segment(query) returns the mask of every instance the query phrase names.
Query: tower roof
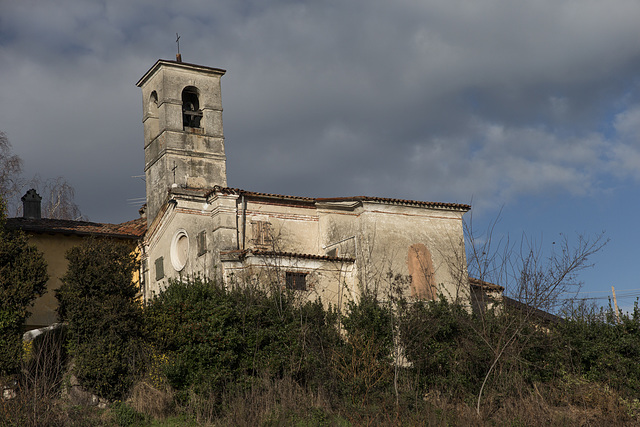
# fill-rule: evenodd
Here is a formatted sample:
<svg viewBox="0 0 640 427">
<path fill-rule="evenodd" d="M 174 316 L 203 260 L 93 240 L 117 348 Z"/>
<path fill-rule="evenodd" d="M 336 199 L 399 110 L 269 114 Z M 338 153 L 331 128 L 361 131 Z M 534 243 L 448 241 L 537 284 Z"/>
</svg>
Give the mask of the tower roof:
<svg viewBox="0 0 640 427">
<path fill-rule="evenodd" d="M 167 60 L 159 59 L 143 76 L 136 84 L 136 86 L 141 87 L 147 79 L 157 71 L 161 66 L 165 66 L 170 67 L 181 69 L 186 69 L 188 70 L 211 74 L 224 75 L 226 72 L 226 70 L 218 68 L 204 66 L 190 63 L 180 62 L 173 60 Z"/>
</svg>

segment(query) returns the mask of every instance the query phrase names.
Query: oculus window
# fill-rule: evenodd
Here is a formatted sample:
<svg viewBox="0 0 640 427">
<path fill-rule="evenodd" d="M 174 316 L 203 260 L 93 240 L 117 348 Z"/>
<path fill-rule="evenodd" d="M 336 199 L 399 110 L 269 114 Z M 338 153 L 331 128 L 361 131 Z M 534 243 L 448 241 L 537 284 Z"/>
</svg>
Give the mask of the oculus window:
<svg viewBox="0 0 640 427">
<path fill-rule="evenodd" d="M 181 229 L 176 232 L 172 240 L 170 253 L 171 255 L 171 261 L 173 266 L 175 270 L 179 272 L 183 270 L 186 265 L 188 257 L 189 249 L 189 241 L 188 236 L 185 230 Z"/>
</svg>

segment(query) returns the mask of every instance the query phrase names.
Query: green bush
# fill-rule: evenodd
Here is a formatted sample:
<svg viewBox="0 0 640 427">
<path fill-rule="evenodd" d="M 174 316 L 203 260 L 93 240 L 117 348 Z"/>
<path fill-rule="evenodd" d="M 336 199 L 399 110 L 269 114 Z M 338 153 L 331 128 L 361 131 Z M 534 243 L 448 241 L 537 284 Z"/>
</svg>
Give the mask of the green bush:
<svg viewBox="0 0 640 427">
<path fill-rule="evenodd" d="M 235 387 L 241 388 L 264 375 L 277 378 L 289 375 L 302 383 L 317 380 L 327 365 L 327 350 L 339 337 L 330 313 L 324 311 L 320 302 L 298 302 L 293 292 L 240 287 L 228 290 L 214 282 L 197 278 L 184 281 L 174 281 L 148 304 L 146 315 L 150 341 L 157 351 L 168 356 L 165 373 L 170 385 L 180 391 L 191 390 L 204 395 L 213 391 L 219 396 Z"/>
<path fill-rule="evenodd" d="M 139 413 L 125 403 L 119 401 L 112 404 L 110 408 L 113 414 L 116 424 L 121 427 L 128 427 L 138 425 L 147 425 L 144 415 Z"/>
<path fill-rule="evenodd" d="M 62 320 L 68 322 L 67 345 L 70 355 L 74 360 L 74 371 L 83 386 L 97 395 L 109 399 L 120 399 L 127 392 L 140 368 L 138 354 L 142 333 L 142 307 L 137 300 L 138 288 L 133 281 L 133 273 L 138 265 L 131 246 L 111 240 L 90 238 L 67 252 L 69 263 L 68 271 L 62 279 L 63 284 L 56 293 L 59 303 L 58 312 Z"/>
<path fill-rule="evenodd" d="M 379 360 L 389 360 L 393 344 L 393 314 L 389 306 L 382 303 L 375 292 L 368 289 L 364 289 L 359 299 L 355 301 L 348 301 L 346 309 L 346 314 L 342 320 L 343 327 L 346 331 L 349 338 L 358 338 L 365 341 L 372 340 L 373 345 L 376 347 Z"/>
<path fill-rule="evenodd" d="M 436 387 L 453 396 L 467 394 L 476 392 L 484 374 L 490 365 L 489 356 L 477 332 L 473 328 L 475 319 L 460 305 L 449 303 L 445 297 L 441 296 L 437 301 L 418 301 L 412 304 L 403 304 L 399 320 L 401 341 L 407 358 L 411 363 L 413 372 L 418 376 L 420 385 L 425 389 Z"/>
<path fill-rule="evenodd" d="M 22 327 L 29 314 L 28 310 L 36 298 L 45 292 L 48 278 L 46 263 L 43 256 L 35 247 L 28 244 L 28 240 L 25 234 L 19 231 L 10 231 L 5 229 L 5 203 L 0 197 L 0 338 L 0 375 L 12 374 L 16 372 L 22 359 Z"/>
<path fill-rule="evenodd" d="M 615 389 L 636 397 L 640 392 L 640 341 L 640 312 L 636 306 L 631 314 L 621 314 L 618 322 L 612 309 L 588 312 L 581 315 L 574 315 L 560 326 L 559 331 L 562 335 L 572 363 L 571 367 L 576 373 L 592 381 L 604 382 Z"/>
</svg>

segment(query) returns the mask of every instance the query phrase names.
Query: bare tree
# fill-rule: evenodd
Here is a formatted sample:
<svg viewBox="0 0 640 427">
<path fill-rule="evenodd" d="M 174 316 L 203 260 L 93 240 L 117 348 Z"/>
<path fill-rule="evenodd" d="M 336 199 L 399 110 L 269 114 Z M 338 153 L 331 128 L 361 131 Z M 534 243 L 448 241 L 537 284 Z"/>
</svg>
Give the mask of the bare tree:
<svg viewBox="0 0 640 427">
<path fill-rule="evenodd" d="M 21 178 L 22 168 L 22 159 L 13 153 L 11 144 L 4 132 L 0 131 L 0 196 L 6 200 L 10 204 L 9 208 L 12 212 L 15 207 L 13 201 L 22 189 L 22 182 Z"/>
<path fill-rule="evenodd" d="M 43 198 L 42 211 L 42 215 L 47 218 L 79 220 L 85 219 L 74 200 L 75 190 L 64 177 L 51 178 L 43 181 L 38 175 L 30 181 L 30 185 L 40 189 Z"/>
<path fill-rule="evenodd" d="M 523 235 L 519 244 L 512 243 L 508 236 L 494 241 L 494 233 L 499 216 L 489 226 L 483 235 L 475 235 L 471 221 L 465 223 L 465 232 L 468 245 L 467 249 L 469 274 L 484 281 L 496 283 L 506 288 L 504 293 L 517 301 L 519 312 L 516 316 L 502 313 L 504 317 L 499 331 L 489 331 L 484 320 L 485 313 L 478 313 L 481 321 L 473 328 L 493 353 L 492 362 L 488 368 L 478 394 L 476 409 L 479 415 L 483 392 L 490 376 L 507 350 L 520 342 L 522 346 L 527 344 L 527 338 L 522 336 L 525 327 L 533 321 L 533 316 L 540 314 L 542 309 L 546 312 L 557 312 L 571 300 L 567 295 L 576 295 L 583 284 L 577 279 L 579 272 L 594 265 L 589 262 L 589 258 L 603 248 L 608 241 L 602 233 L 590 238 L 580 234 L 574 243 L 564 234 L 551 244 L 551 249 L 545 252 L 540 244 Z"/>
<path fill-rule="evenodd" d="M 74 189 L 66 179 L 61 176 L 44 180 L 38 175 L 30 180 L 25 179 L 22 174 L 23 161 L 19 156 L 13 153 L 11 144 L 6 134 L 0 131 L 0 196 L 7 202 L 9 215 L 18 217 L 22 212 L 22 207 L 19 201 L 22 194 L 27 188 L 36 188 L 43 198 L 42 211 L 43 217 L 59 219 L 71 219 L 76 220 L 85 219 L 74 199 Z"/>
</svg>

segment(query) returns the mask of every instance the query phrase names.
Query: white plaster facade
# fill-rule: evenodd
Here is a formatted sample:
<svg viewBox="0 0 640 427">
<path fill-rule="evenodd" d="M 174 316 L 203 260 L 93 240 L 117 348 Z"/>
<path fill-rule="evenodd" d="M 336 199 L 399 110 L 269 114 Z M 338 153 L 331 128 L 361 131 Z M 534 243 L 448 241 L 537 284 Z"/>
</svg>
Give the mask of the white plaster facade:
<svg viewBox="0 0 640 427">
<path fill-rule="evenodd" d="M 137 84 L 142 88 L 145 135 L 145 168 L 147 183 L 147 231 L 143 244 L 143 276 L 145 299 L 160 290 L 172 278 L 198 275 L 223 280 L 228 284 L 258 281 L 272 285 L 302 288 L 309 297 L 321 296 L 323 301 L 341 305 L 348 299 L 355 299 L 364 285 L 385 291 L 391 283 L 403 283 L 406 294 L 422 298 L 433 298 L 440 294 L 469 302 L 470 294 L 465 255 L 462 216 L 471 208 L 467 205 L 367 197 L 335 198 L 310 198 L 259 193 L 227 187 L 221 112 L 220 78 L 225 71 L 174 61 L 161 61 L 156 63 Z M 189 114 L 197 114 L 201 122 L 190 122 Z M 200 109 L 193 109 L 194 101 Z"/>
</svg>

